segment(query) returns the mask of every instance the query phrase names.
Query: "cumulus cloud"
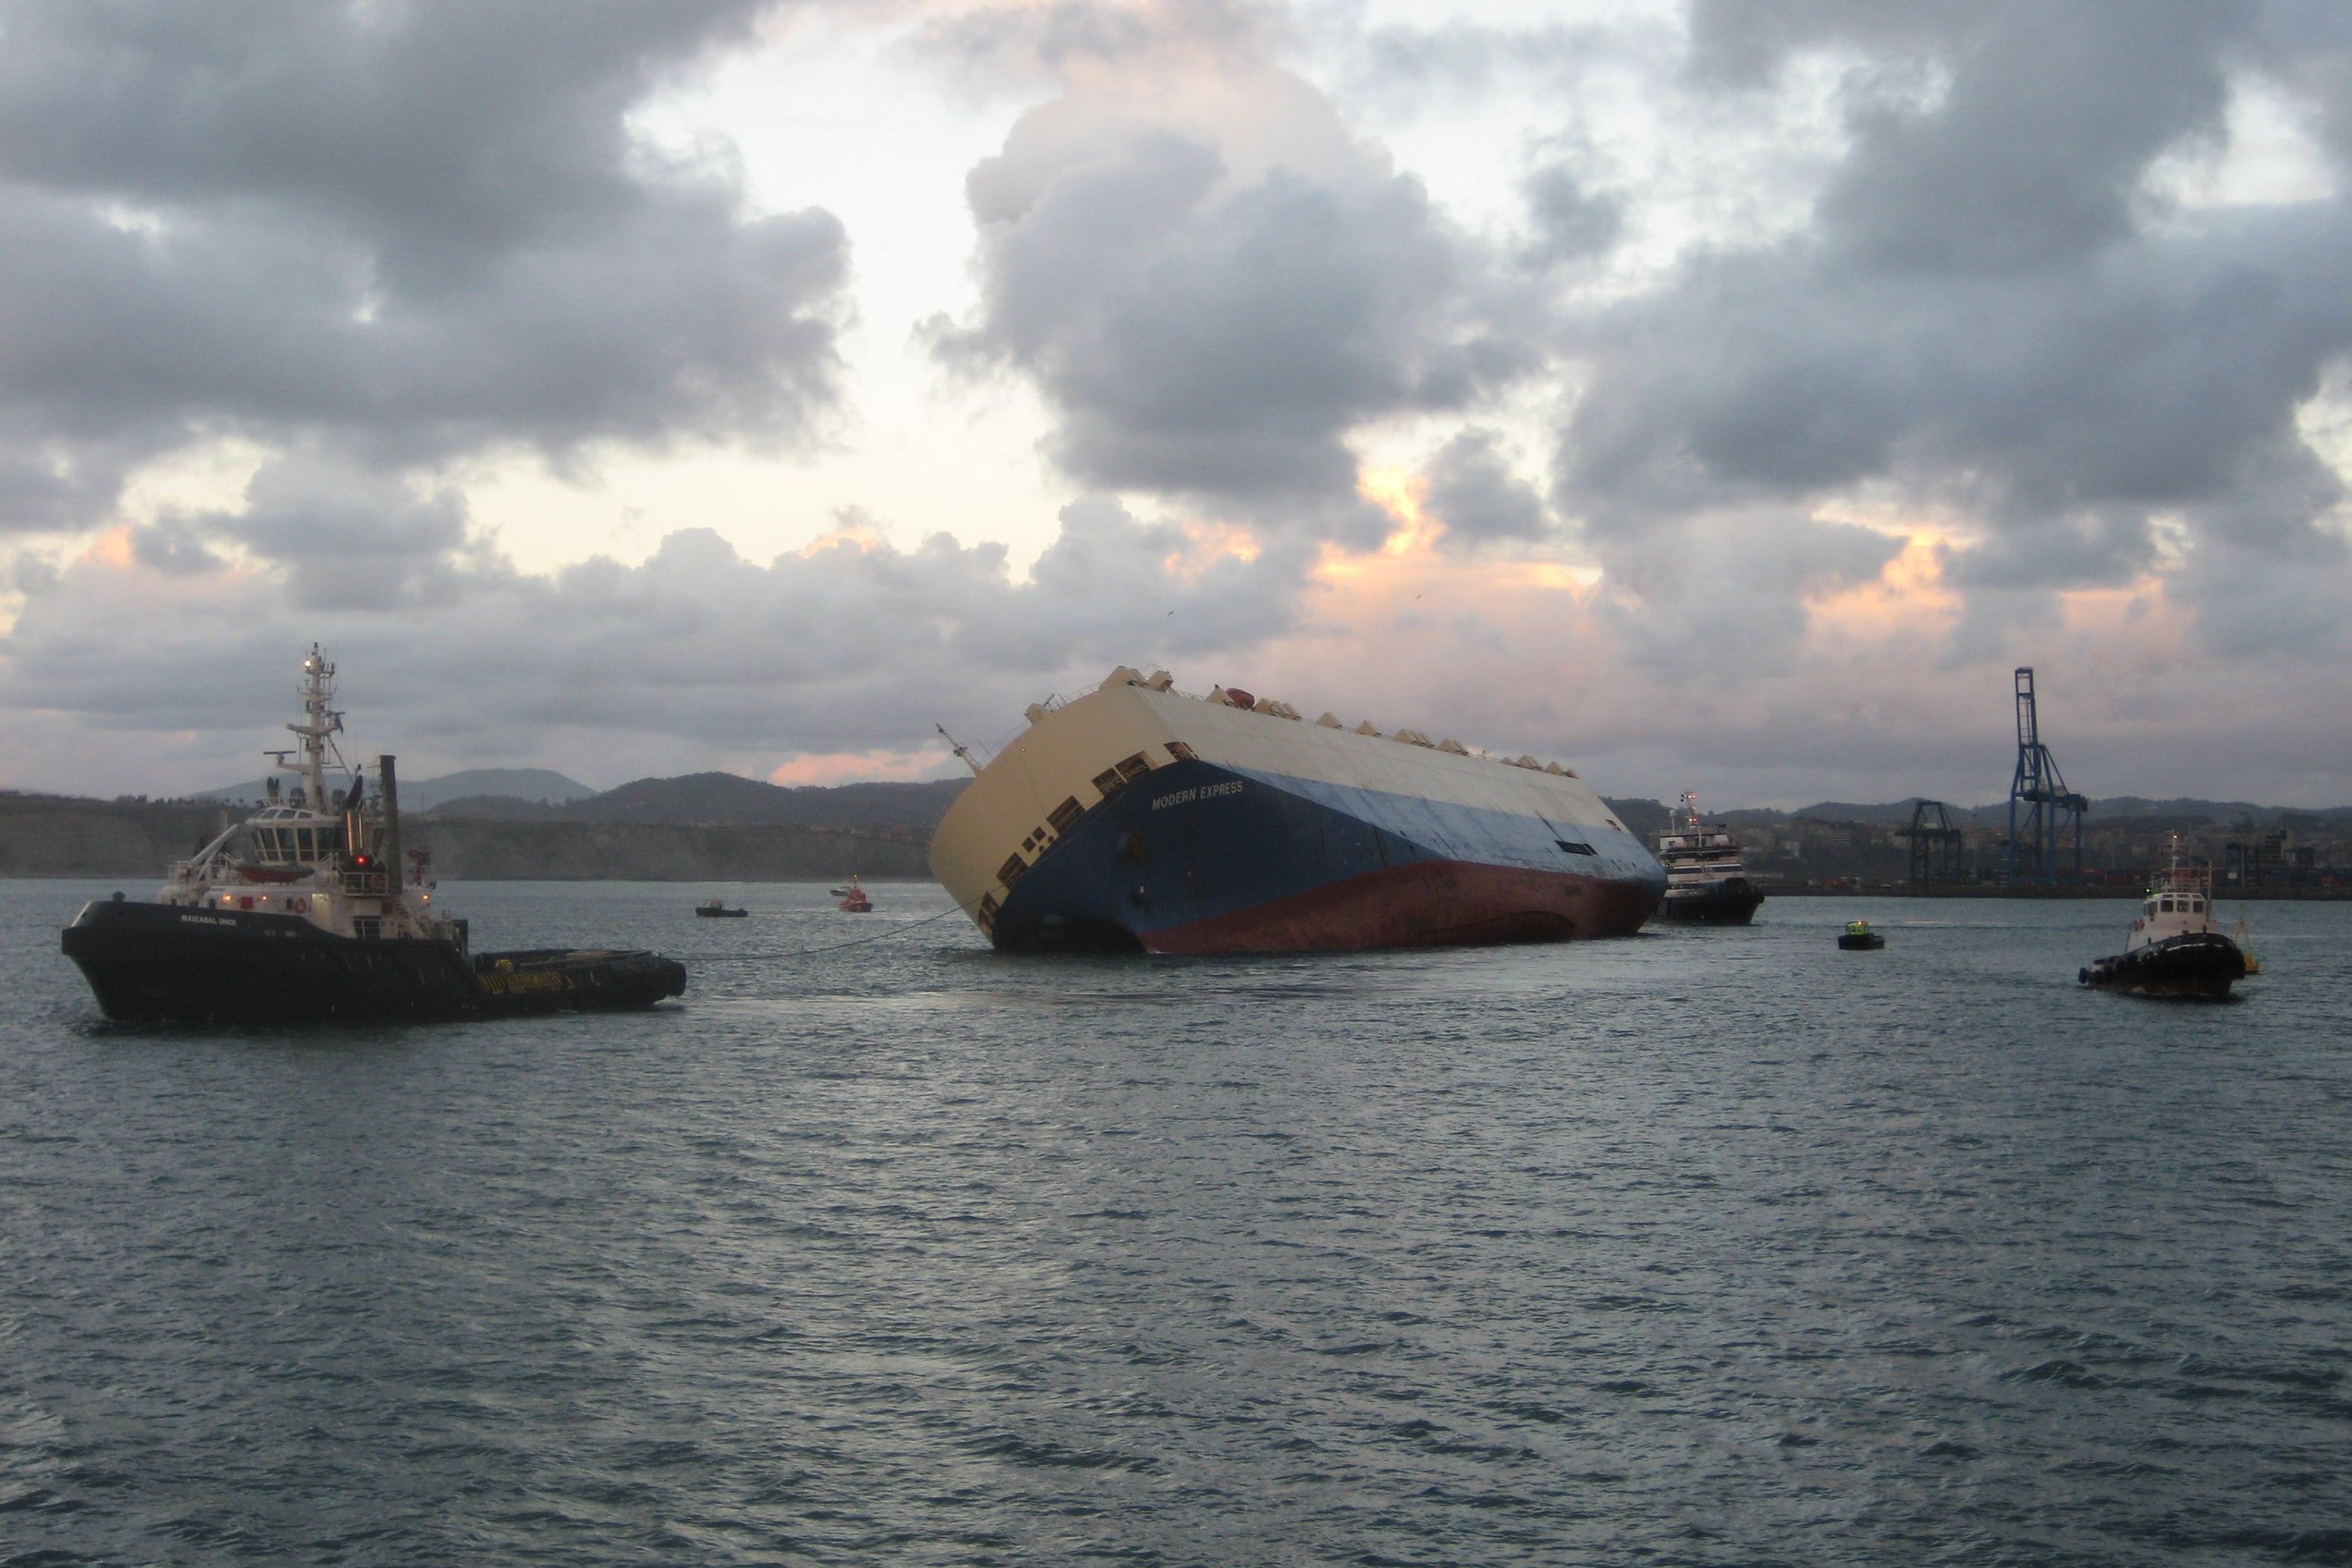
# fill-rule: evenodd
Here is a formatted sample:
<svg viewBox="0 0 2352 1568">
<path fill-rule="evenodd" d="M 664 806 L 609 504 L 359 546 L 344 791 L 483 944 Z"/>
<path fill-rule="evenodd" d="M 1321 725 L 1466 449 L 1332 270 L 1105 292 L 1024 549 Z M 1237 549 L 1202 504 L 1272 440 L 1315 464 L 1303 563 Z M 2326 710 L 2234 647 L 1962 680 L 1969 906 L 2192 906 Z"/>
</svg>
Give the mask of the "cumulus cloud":
<svg viewBox="0 0 2352 1568">
<path fill-rule="evenodd" d="M 666 163 L 631 139 L 627 113 L 655 85 L 747 26 L 748 5 L 614 4 L 567 7 L 559 26 L 526 8 L 343 4 L 317 6 L 9 5 L 0 22 L 0 471 L 31 479 L 0 517 L 21 529 L 92 522 L 132 462 L 228 433 L 269 445 L 331 440 L 382 468 L 511 445 L 563 456 L 597 441 L 656 446 L 682 437 L 788 441 L 806 437 L 838 396 L 835 341 L 847 239 L 824 212 L 747 216 L 739 173 L 723 162 Z"/>
<path fill-rule="evenodd" d="M 1554 166 L 1537 171 L 1527 182 L 1526 192 L 1531 221 L 1531 237 L 1520 250 L 1523 263 L 1543 268 L 1582 260 L 1605 251 L 1616 243 L 1623 228 L 1623 201 L 1615 195 L 1591 190 L 1569 169 Z"/>
<path fill-rule="evenodd" d="M 1902 550 L 1903 542 L 1863 526 L 1819 521 L 1802 514 L 1769 512 L 1696 521 L 1605 550 L 1609 584 L 1602 607 L 1630 663 L 1674 682 L 1716 679 L 1736 686 L 1755 675 L 1790 669 L 1800 663 L 1811 623 L 1809 601 L 1874 582 Z"/>
<path fill-rule="evenodd" d="M 1421 184 L 1349 133 L 1326 97 L 1287 69 L 1223 51 L 1212 74 L 1170 46 L 1159 45 L 1073 78 L 1061 96 L 1022 115 L 999 153 L 971 171 L 967 195 L 981 234 L 982 305 L 969 321 L 933 323 L 937 352 L 966 371 L 1006 370 L 1033 378 L 1055 416 L 1052 458 L 1081 483 L 1240 502 L 1346 498 L 1356 486 L 1351 432 L 1381 417 L 1465 409 L 1534 364 L 1533 338 L 1483 247 L 1452 225 Z"/>
<path fill-rule="evenodd" d="M 1517 475 L 1496 431 L 1475 427 L 1460 431 L 1433 456 L 1427 469 L 1425 510 L 1444 529 L 1440 547 L 1465 551 L 1497 541 L 1530 542 L 1547 538 L 1554 530 L 1554 521 L 1537 489 Z"/>
<path fill-rule="evenodd" d="M 315 637 L 346 666 L 346 693 L 367 743 L 457 764 L 549 760 L 612 783 L 616 755 L 768 771 L 793 755 L 924 751 L 939 719 L 992 740 L 1037 696 L 1096 680 L 1112 665 L 1245 648 L 1292 626 L 1312 552 L 1225 537 L 1180 520 L 1140 520 L 1113 500 L 1089 497 L 1066 508 L 1059 534 L 1024 580 L 1013 577 L 1004 547 L 935 535 L 904 551 L 856 527 L 762 563 L 706 528 L 674 531 L 639 565 L 596 558 L 551 576 L 520 572 L 496 555 L 462 547 L 471 529 L 461 498 L 389 486 L 341 486 L 329 470 L 295 468 L 259 476 L 243 510 L 173 520 L 121 544 L 104 543 L 51 579 L 26 582 L 27 605 L 0 649 L 0 704 L 32 729 L 51 713 L 193 755 L 177 785 L 205 784 L 247 742 L 258 745 L 278 724 L 289 663 Z"/>
<path fill-rule="evenodd" d="M 301 613 L 342 609 L 386 611 L 412 607 L 449 586 L 454 554 L 467 542 L 468 526 L 463 496 L 450 489 L 423 491 L 399 479 L 307 457 L 268 463 L 251 479 L 241 510 L 171 514 L 132 533 L 141 561 L 151 562 L 152 542 L 200 539 L 236 548 L 263 567 L 283 569 L 289 608 Z"/>
<path fill-rule="evenodd" d="M 2267 559 L 2227 573 L 2234 590 L 2332 566 L 2344 483 L 2297 434 L 2296 416 L 2352 347 L 2352 215 L 2342 199 L 2176 210 L 2151 194 L 2147 177 L 2160 155 L 2223 135 L 2232 78 L 2264 45 L 2255 6 L 2154 13 L 2123 6 L 1874 6 L 1829 3 L 1780 6 L 1701 4 L 1693 14 L 1694 79 L 1748 91 L 1804 51 L 1834 48 L 1878 64 L 1935 65 L 1943 90 L 1902 109 L 1857 87 L 1844 155 L 1822 185 L 1811 227 L 1766 247 L 1695 254 L 1657 288 L 1594 315 L 1582 327 L 1588 379 L 1558 444 L 1553 499 L 1601 541 L 1635 539 L 1690 520 L 1875 498 L 1961 520 L 1949 580 L 1962 590 L 2001 595 L 2128 583 L 2155 567 L 2200 573 L 2237 552 Z M 2158 549 L 2160 529 L 2180 528 L 2198 547 L 2182 561 Z M 2185 594 L 2221 633 L 2220 595 Z"/>
</svg>

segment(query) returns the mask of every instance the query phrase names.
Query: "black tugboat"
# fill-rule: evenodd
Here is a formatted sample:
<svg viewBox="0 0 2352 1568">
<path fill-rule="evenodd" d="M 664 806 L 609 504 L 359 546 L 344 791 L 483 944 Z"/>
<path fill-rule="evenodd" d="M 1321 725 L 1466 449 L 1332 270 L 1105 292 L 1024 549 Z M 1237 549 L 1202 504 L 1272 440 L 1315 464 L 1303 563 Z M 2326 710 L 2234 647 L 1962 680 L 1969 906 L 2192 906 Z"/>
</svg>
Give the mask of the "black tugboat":
<svg viewBox="0 0 2352 1568">
<path fill-rule="evenodd" d="M 1744 877 L 1740 847 L 1727 825 L 1703 822 L 1694 794 L 1682 793 L 1672 824 L 1658 838 L 1658 853 L 1668 879 L 1658 915 L 1664 921 L 1691 923 L 1746 925 L 1764 900 L 1764 894 Z"/>
<path fill-rule="evenodd" d="M 2228 997 L 2231 985 L 2250 973 L 2247 959 L 2236 943 L 2215 927 L 2212 918 L 2210 868 L 2201 865 L 2185 868 L 2179 865 L 2177 841 L 2172 864 L 2157 874 L 2139 917 L 2134 921 L 2123 953 L 2101 958 L 2078 972 L 2078 982 L 2088 986 L 2158 996 L 2217 1000 Z"/>
<path fill-rule="evenodd" d="M 343 763 L 332 742 L 343 715 L 331 708 L 334 669 L 314 647 L 304 666 L 305 721 L 288 726 L 300 741 L 299 763 L 290 751 L 269 753 L 296 777 L 289 790 L 273 774 L 265 805 L 175 866 L 154 900 L 93 900 L 63 932 L 62 951 L 80 967 L 105 1015 L 114 1021 L 248 1025 L 439 1021 L 562 1012 L 644 1008 L 684 992 L 684 965 L 654 953 L 632 951 L 540 950 L 470 954 L 467 923 L 436 915 L 427 853 L 402 850 L 394 758 L 378 758 L 376 796 L 366 798 L 363 776 Z M 330 792 L 329 762 L 352 779 L 347 791 Z"/>
</svg>

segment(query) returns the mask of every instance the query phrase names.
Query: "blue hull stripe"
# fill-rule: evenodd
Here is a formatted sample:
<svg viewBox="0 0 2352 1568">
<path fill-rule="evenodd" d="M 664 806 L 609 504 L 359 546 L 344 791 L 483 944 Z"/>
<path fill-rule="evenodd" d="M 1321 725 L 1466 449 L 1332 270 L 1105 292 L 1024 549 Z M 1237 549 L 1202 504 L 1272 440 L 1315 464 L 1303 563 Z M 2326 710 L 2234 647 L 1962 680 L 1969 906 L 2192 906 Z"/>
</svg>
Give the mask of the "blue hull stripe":
<svg viewBox="0 0 2352 1568">
<path fill-rule="evenodd" d="M 1633 884 L 1656 895 L 1664 890 L 1664 870 L 1636 837 L 1614 829 L 1553 824 L 1544 818 L 1190 762 L 1160 768 L 1092 810 L 1044 854 L 1004 898 L 991 933 L 999 947 L 1115 944 L 1118 938 L 1232 917 L 1250 909 L 1414 861 L 1458 861 Z M 1562 841 L 1590 847 L 1591 854 L 1562 847 Z"/>
</svg>

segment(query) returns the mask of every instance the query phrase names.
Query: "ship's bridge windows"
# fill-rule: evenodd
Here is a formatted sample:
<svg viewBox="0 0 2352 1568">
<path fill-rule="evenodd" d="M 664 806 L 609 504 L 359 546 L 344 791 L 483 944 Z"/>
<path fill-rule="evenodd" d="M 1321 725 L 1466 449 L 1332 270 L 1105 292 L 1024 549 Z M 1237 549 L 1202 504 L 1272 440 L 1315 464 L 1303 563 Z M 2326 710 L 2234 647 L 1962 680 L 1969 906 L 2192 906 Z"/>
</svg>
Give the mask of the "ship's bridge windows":
<svg viewBox="0 0 2352 1568">
<path fill-rule="evenodd" d="M 2161 911 L 2168 913 L 2175 912 L 2175 900 L 2168 896 L 2161 899 L 2160 903 Z"/>
</svg>

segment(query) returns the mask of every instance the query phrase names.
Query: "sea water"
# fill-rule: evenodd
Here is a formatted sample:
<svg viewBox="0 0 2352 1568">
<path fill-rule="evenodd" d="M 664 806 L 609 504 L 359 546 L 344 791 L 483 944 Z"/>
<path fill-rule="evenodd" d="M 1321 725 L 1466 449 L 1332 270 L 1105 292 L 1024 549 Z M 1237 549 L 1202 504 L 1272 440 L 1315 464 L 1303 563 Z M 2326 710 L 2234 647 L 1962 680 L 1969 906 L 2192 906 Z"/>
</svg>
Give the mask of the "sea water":
<svg viewBox="0 0 2352 1568">
<path fill-rule="evenodd" d="M 1549 948 L 1217 961 L 999 958 L 929 886 L 877 885 L 874 915 L 842 915 L 821 887 L 490 884 L 443 890 L 485 947 L 616 942 L 681 956 L 693 976 L 684 1004 L 635 1016 L 323 1032 L 142 1031 L 104 1026 L 56 934 L 97 884 L 0 883 L 0 1562 L 28 1563 L 2230 1563 L 2352 1559 L 2352 905 L 2253 906 L 2261 973 L 2228 1005 L 2165 1004 L 2084 991 L 2074 971 L 2122 942 L 2127 903 L 1774 900 L 1754 925 Z M 1833 937 L 1854 916 L 1886 931 L 1883 952 L 1842 953 Z M 751 918 L 694 919 L 714 893 Z"/>
</svg>

